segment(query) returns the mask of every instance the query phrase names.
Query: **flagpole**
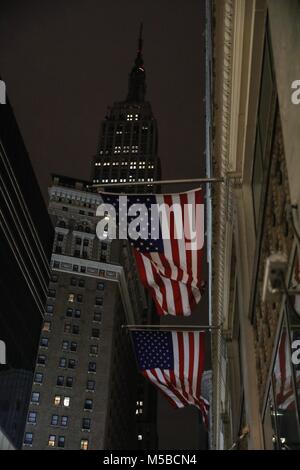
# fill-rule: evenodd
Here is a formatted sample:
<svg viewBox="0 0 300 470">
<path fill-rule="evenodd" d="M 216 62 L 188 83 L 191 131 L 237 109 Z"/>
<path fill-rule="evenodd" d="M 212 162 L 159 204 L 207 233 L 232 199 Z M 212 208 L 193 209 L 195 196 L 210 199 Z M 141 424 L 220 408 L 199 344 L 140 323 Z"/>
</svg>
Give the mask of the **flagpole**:
<svg viewBox="0 0 300 470">
<path fill-rule="evenodd" d="M 162 331 L 177 330 L 175 331 L 186 330 L 190 331 L 207 330 L 220 330 L 222 329 L 222 325 L 159 325 L 161 324 L 155 325 L 138 325 L 130 324 L 126 325 L 122 324 L 120 328 L 126 328 L 130 330 L 135 331 L 149 329 L 157 329 Z"/>
<path fill-rule="evenodd" d="M 139 186 L 165 185 L 172 184 L 179 184 L 200 183 L 204 184 L 215 183 L 221 183 L 225 181 L 225 177 L 213 177 L 209 178 L 201 178 L 187 179 L 165 180 L 156 180 L 151 182 L 147 181 L 141 182 L 142 181 L 135 182 L 127 181 L 129 182 L 107 183 L 98 183 L 87 186 L 93 188 L 116 187 Z"/>
</svg>

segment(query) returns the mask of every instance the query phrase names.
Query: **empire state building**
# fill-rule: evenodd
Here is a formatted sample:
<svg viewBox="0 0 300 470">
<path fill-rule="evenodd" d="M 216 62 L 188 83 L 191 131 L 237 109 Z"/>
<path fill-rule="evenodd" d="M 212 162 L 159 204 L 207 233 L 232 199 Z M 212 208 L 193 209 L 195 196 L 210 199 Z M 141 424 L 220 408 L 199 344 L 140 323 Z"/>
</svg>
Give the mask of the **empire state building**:
<svg viewBox="0 0 300 470">
<path fill-rule="evenodd" d="M 93 183 L 99 184 L 135 182 L 146 182 L 141 192 L 153 192 L 152 182 L 160 179 L 160 161 L 157 155 L 157 122 L 153 115 L 150 103 L 145 101 L 146 89 L 146 76 L 142 51 L 143 53 L 142 27 L 141 26 L 137 54 L 134 65 L 129 76 L 128 93 L 125 101 L 117 102 L 109 109 L 105 119 L 102 123 L 97 155 L 94 159 L 92 173 Z"/>
</svg>

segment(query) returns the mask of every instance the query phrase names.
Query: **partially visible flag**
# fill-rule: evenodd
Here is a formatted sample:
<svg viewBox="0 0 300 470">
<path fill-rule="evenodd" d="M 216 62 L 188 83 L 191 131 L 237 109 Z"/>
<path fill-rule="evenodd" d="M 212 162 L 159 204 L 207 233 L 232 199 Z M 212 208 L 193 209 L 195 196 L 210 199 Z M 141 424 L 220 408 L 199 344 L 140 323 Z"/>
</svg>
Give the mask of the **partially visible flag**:
<svg viewBox="0 0 300 470">
<path fill-rule="evenodd" d="M 201 382 L 204 365 L 204 332 L 152 331 L 142 331 L 132 331 L 138 365 L 141 373 L 157 387 L 162 392 L 172 405 L 178 408 L 182 408 L 187 405 L 194 405 L 201 411 L 203 420 L 207 427 L 208 421 L 208 417 L 209 405 L 208 401 L 201 396 Z"/>
<path fill-rule="evenodd" d="M 204 239 L 204 210 L 202 190 L 198 189 L 186 193 L 165 195 L 161 194 L 127 195 L 127 208 L 143 204 L 146 209 L 140 217 L 140 229 L 141 237 L 136 239 L 129 231 L 128 239 L 133 247 L 141 281 L 149 291 L 155 303 L 158 315 L 190 315 L 194 307 L 200 300 L 205 284 L 202 279 L 202 263 Z M 120 195 L 108 193 L 102 193 L 103 203 L 112 204 L 117 212 L 117 221 L 119 225 L 125 218 L 119 214 L 119 203 Z M 126 211 L 126 222 L 129 227 L 133 219 L 132 212 Z M 163 207 L 162 212 L 158 211 L 158 207 Z M 142 226 L 147 219 L 147 226 Z M 153 226 L 158 220 L 158 227 Z"/>
</svg>

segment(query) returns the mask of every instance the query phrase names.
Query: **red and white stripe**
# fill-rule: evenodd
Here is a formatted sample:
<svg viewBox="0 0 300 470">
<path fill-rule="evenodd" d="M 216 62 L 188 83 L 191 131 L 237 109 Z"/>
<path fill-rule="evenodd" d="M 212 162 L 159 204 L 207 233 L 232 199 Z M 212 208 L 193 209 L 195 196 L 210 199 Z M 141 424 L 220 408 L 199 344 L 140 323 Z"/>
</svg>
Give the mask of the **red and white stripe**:
<svg viewBox="0 0 300 470">
<path fill-rule="evenodd" d="M 193 308 L 201 299 L 201 288 L 202 282 L 201 278 L 204 234 L 204 211 L 202 189 L 185 193 L 170 195 L 156 195 L 157 204 L 165 204 L 169 209 L 175 204 L 179 204 L 182 210 L 180 217 L 167 209 L 162 215 L 164 222 L 170 230 L 170 238 L 163 237 L 164 252 L 160 253 L 156 252 L 144 253 L 135 250 L 135 255 L 141 279 L 145 287 L 149 289 L 155 303 L 159 315 L 190 315 Z M 200 208 L 202 212 L 201 223 L 196 226 L 197 247 L 190 249 L 191 241 L 189 235 L 194 229 L 196 213 Z M 181 225 L 183 237 L 175 238 L 175 233 Z M 187 212 L 188 203 L 191 210 Z"/>
<path fill-rule="evenodd" d="M 148 379 L 162 392 L 172 405 L 178 408 L 182 408 L 187 405 L 193 405 L 200 409 L 203 417 L 203 421 L 207 424 L 208 420 L 209 403 L 201 395 L 201 383 L 204 366 L 204 338 L 205 332 L 172 332 L 172 338 L 174 358 L 174 370 L 156 368 L 144 370 L 142 373 Z"/>
</svg>

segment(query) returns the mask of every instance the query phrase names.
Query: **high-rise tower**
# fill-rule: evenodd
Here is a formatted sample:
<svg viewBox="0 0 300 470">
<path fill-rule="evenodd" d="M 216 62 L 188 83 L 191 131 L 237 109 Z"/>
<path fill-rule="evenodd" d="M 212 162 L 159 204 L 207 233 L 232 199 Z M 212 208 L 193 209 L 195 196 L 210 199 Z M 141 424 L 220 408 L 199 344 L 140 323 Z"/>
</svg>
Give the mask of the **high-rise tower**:
<svg viewBox="0 0 300 470">
<path fill-rule="evenodd" d="M 157 155 L 157 122 L 153 115 L 150 103 L 145 101 L 146 87 L 146 76 L 143 58 L 143 42 L 141 25 L 137 54 L 134 65 L 129 75 L 128 93 L 126 100 L 114 104 L 108 111 L 106 118 L 102 123 L 98 149 L 93 162 L 92 175 L 94 183 L 141 182 L 145 182 L 143 189 L 139 187 L 138 191 L 149 192 L 153 190 L 152 181 L 160 179 L 160 161 Z M 132 187 L 127 189 L 122 188 L 122 191 L 132 191 Z"/>
</svg>

